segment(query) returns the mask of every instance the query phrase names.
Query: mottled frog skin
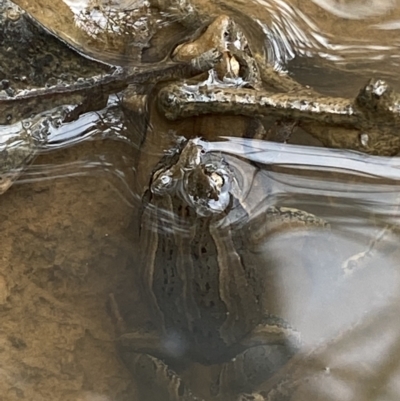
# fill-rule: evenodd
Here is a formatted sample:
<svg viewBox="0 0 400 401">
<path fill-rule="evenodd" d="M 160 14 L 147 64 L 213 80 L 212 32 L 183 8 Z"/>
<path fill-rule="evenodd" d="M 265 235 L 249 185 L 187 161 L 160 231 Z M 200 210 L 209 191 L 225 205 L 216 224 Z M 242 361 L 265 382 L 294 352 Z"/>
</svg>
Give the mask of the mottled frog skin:
<svg viewBox="0 0 400 401">
<path fill-rule="evenodd" d="M 143 199 L 144 204 L 141 219 L 140 243 L 141 255 L 138 274 L 143 298 L 149 307 L 153 329 L 149 332 L 136 331 L 124 334 L 120 338 L 121 354 L 134 373 L 139 383 L 153 382 L 152 389 L 144 385 L 142 397 L 160 400 L 200 400 L 172 368 L 185 361 L 207 365 L 222 364 L 221 373 L 209 392 L 221 399 L 250 399 L 252 392 L 291 357 L 300 344 L 299 334 L 285 320 L 270 314 L 263 298 L 266 286 L 265 267 L 245 263 L 241 256 L 244 250 L 255 246 L 265 238 L 272 229 L 327 229 L 327 223 L 312 214 L 295 209 L 270 206 L 257 220 L 249 220 L 244 207 L 236 196 L 240 196 L 240 188 L 230 167 L 220 155 L 207 152 L 200 140 L 179 138 L 175 152 L 166 156 L 155 170 Z M 258 393 L 259 400 L 267 399 Z M 228 372 L 236 372 L 232 377 Z"/>
</svg>

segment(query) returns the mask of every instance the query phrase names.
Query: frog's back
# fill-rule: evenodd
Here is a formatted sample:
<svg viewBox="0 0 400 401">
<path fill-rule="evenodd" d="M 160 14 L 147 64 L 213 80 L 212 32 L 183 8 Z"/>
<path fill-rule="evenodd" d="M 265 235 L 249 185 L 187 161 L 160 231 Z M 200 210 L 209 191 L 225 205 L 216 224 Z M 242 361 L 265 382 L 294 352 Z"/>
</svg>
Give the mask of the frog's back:
<svg viewBox="0 0 400 401">
<path fill-rule="evenodd" d="M 175 344 L 191 359 L 203 363 L 214 363 L 228 359 L 237 353 L 236 344 L 258 324 L 262 317 L 258 296 L 258 282 L 253 273 L 246 269 L 234 247 L 233 241 L 228 230 L 217 228 L 212 218 L 201 218 L 197 217 L 184 227 L 175 227 L 168 233 L 164 233 L 159 236 L 157 253 L 155 259 L 153 290 L 158 306 L 163 317 L 168 340 Z"/>
</svg>

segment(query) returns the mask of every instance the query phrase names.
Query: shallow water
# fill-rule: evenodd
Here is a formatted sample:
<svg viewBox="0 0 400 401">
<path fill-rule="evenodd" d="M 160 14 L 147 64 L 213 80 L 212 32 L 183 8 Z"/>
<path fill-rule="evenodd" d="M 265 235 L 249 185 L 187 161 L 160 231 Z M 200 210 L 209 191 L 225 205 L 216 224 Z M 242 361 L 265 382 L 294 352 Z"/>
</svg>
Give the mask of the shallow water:
<svg viewBox="0 0 400 401">
<path fill-rule="evenodd" d="M 142 120 L 128 117 L 122 112 L 116 97 L 111 96 L 105 109 L 84 114 L 78 120 L 53 127 L 39 149 L 36 161 L 1 198 L 0 226 L 4 234 L 0 255 L 0 304 L 3 324 L 0 336 L 4 358 L 1 369 L 0 391 L 7 399 L 114 400 L 136 399 L 132 376 L 117 357 L 114 341 L 118 334 L 116 318 L 107 306 L 110 292 L 114 294 L 128 327 L 148 327 L 147 302 L 139 298 L 135 273 L 138 269 L 138 213 L 142 204 L 140 191 L 152 171 L 143 163 L 156 164 L 168 146 L 168 127 L 159 129 L 155 122 L 151 138 L 143 149 Z M 264 295 L 270 312 L 282 317 L 301 333 L 302 349 L 286 366 L 281 367 L 263 386 L 267 392 L 283 380 L 291 400 L 394 400 L 398 398 L 399 310 L 399 272 L 398 267 L 400 159 L 371 156 L 355 152 L 324 149 L 315 139 L 295 135 L 288 144 L 230 137 L 221 116 L 220 137 L 209 131 L 215 124 L 203 123 L 213 141 L 203 143 L 206 151 L 217 155 L 230 165 L 240 183 L 240 195 L 252 222 L 270 205 L 293 207 L 315 214 L 330 223 L 330 230 L 284 231 L 273 234 L 242 255 L 243 259 L 260 266 L 270 283 Z M 400 5 L 397 1 L 267 1 L 202 2 L 198 0 L 192 3 L 216 16 L 222 9 L 246 24 L 248 18 L 254 19 L 265 36 L 261 39 L 272 63 L 279 69 L 288 70 L 296 79 L 322 92 L 339 96 L 354 96 L 369 77 L 380 76 L 399 88 L 397 69 L 400 54 L 397 33 Z M 60 29 L 72 36 L 80 50 L 104 61 L 124 65 L 130 62 L 143 66 L 126 49 L 127 38 L 110 41 L 84 41 L 67 13 L 58 12 L 56 30 Z M 215 375 L 216 367 L 210 369 L 194 364 L 183 373 L 195 391 L 208 398 L 209 377 Z M 87 3 L 59 0 L 47 5 L 45 17 L 54 20 L 56 9 L 82 10 Z M 119 2 L 122 16 L 139 2 Z M 190 122 L 181 128 L 171 123 L 172 129 L 189 130 Z M 155 52 L 154 60 L 162 61 L 163 53 Z M 10 126 L 3 126 L 0 131 L 4 136 Z M 95 10 L 97 21 L 101 21 L 100 10 Z M 242 217 L 232 214 L 231 222 Z M 193 127 L 203 124 L 196 119 Z"/>
</svg>

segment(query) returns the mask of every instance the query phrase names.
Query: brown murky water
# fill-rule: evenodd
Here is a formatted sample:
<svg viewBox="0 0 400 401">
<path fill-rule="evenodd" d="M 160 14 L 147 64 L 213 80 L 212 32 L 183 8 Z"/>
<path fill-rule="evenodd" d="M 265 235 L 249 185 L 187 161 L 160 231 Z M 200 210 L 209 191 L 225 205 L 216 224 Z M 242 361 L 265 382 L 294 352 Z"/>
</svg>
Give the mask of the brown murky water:
<svg viewBox="0 0 400 401">
<path fill-rule="evenodd" d="M 129 328 L 147 326 L 146 307 L 135 286 L 135 271 L 137 264 L 137 213 L 141 204 L 134 187 L 142 175 L 136 171 L 139 139 L 132 123 L 116 112 L 113 125 L 80 119 L 57 132 L 35 162 L 11 188 L 1 196 L 0 229 L 3 234 L 0 249 L 0 400 L 61 400 L 69 401 L 138 400 L 132 376 L 118 356 L 115 345 L 118 334 L 116 320 L 109 306 L 109 294 L 113 293 Z M 286 379 L 290 400 L 397 400 L 400 392 L 398 358 L 400 354 L 399 295 L 399 159 L 367 156 L 352 152 L 297 146 L 296 143 L 319 145 L 314 139 L 293 136 L 289 145 L 234 139 L 213 143 L 211 151 L 220 152 L 254 180 L 247 183 L 252 210 L 259 214 L 266 204 L 275 204 L 302 209 L 324 218 L 332 226 L 329 234 L 281 234 L 270 237 L 253 254 L 245 255 L 252 263 L 268 266 L 267 275 L 271 284 L 266 293 L 270 312 L 282 317 L 301 332 L 303 345 L 300 353 L 263 385 L 267 391 Z M 271 57 L 279 68 L 287 68 L 300 81 L 330 95 L 353 96 L 368 78 L 375 75 L 387 79 L 398 89 L 399 38 L 397 34 L 400 6 L 397 1 L 242 1 L 229 2 L 240 21 L 242 13 L 259 21 L 267 37 L 275 34 L 281 39 L 273 44 Z M 35 1 L 47 18 L 58 18 L 60 30 L 70 35 L 69 12 L 86 4 L 70 1 Z M 101 49 L 80 37 L 81 43 L 89 43 L 91 57 L 100 55 L 107 61 L 118 59 L 135 64 L 136 60 L 125 48 L 126 42 L 101 41 Z M 182 373 L 199 395 L 209 397 L 207 381 L 215 369 L 195 364 Z M 225 9 L 224 2 L 196 0 L 214 15 Z M 120 8 L 128 8 L 135 2 L 120 2 Z"/>
</svg>

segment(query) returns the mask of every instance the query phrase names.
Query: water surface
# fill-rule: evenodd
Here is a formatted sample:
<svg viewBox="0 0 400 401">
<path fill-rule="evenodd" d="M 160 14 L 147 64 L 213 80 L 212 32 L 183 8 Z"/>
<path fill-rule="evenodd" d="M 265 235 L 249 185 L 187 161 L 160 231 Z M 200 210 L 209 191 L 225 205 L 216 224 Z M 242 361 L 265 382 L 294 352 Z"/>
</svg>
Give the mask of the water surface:
<svg viewBox="0 0 400 401">
<path fill-rule="evenodd" d="M 150 174 L 137 160 L 158 160 L 166 149 L 162 146 L 150 146 L 143 150 L 143 122 L 122 113 L 117 97 L 110 97 L 108 105 L 103 109 L 84 114 L 77 120 L 53 128 L 38 151 L 41 156 L 1 198 L 0 226 L 4 235 L 1 249 L 0 302 L 3 325 L 1 335 L 5 357 L 0 388 L 8 399 L 80 399 L 85 400 L 132 399 L 135 392 L 131 376 L 117 357 L 113 341 L 117 335 L 116 321 L 105 305 L 111 292 L 124 302 L 121 308 L 130 325 L 142 327 L 147 323 L 145 301 L 139 299 L 133 278 L 137 263 L 138 212 L 141 205 L 140 183 Z M 371 156 L 349 151 L 324 149 L 315 139 L 295 136 L 286 144 L 230 137 L 222 116 L 218 121 L 218 134 L 207 129 L 213 141 L 203 143 L 208 152 L 214 152 L 233 166 L 240 176 L 243 198 L 253 219 L 271 205 L 297 208 L 317 215 L 330 223 L 330 231 L 285 232 L 270 237 L 243 257 L 263 268 L 272 283 L 266 292 L 271 312 L 283 317 L 301 332 L 303 344 L 301 353 L 264 385 L 267 391 L 289 373 L 287 387 L 292 400 L 394 400 L 398 398 L 399 312 L 399 271 L 398 267 L 400 159 Z M 196 0 L 194 4 L 212 15 L 227 12 L 241 22 L 254 20 L 263 36 L 256 39 L 262 42 L 271 62 L 277 69 L 286 70 L 301 82 L 327 94 L 353 97 L 371 76 L 382 77 L 398 88 L 399 28 L 400 4 L 396 1 L 260 1 L 203 2 Z M 136 39 L 128 23 L 125 31 L 106 32 L 109 10 L 103 2 L 89 14 L 84 11 L 92 2 L 60 1 L 30 3 L 47 11 L 42 14 L 51 21 L 58 19 L 54 29 L 72 39 L 81 52 L 114 65 L 132 65 L 144 67 L 165 61 L 163 52 L 151 53 L 148 60 L 138 60 L 126 47 Z M 109 6 L 118 9 L 113 15 L 122 18 L 139 13 L 140 1 L 125 1 Z M 207 393 L 198 381 L 208 381 L 205 368 L 195 367 L 185 373 L 199 391 Z M 98 31 L 82 32 L 81 15 L 89 16 Z M 114 40 L 100 40 L 97 35 L 101 33 Z M 168 132 L 156 131 L 161 141 Z M 179 40 L 172 31 L 169 43 Z"/>
</svg>

